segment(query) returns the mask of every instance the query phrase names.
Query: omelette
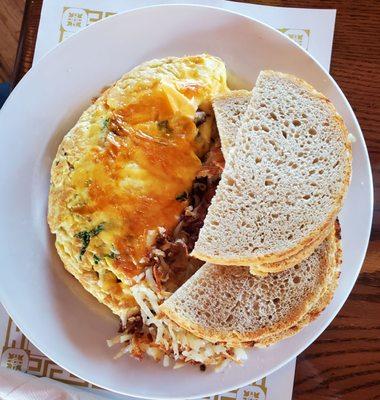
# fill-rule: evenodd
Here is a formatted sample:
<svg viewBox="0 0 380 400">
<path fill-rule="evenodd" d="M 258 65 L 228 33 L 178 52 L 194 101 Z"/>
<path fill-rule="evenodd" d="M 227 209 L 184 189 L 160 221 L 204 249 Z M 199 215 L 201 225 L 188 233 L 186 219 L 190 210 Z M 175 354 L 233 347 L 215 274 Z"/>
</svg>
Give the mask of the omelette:
<svg viewBox="0 0 380 400">
<path fill-rule="evenodd" d="M 226 67 L 220 59 L 206 54 L 179 58 L 173 57 L 146 62 L 127 73 L 111 87 L 106 90 L 82 115 L 77 123 L 64 137 L 52 165 L 48 212 L 48 222 L 52 233 L 56 235 L 56 248 L 65 268 L 100 302 L 106 305 L 124 321 L 139 314 L 140 307 L 131 289 L 137 282 L 148 280 L 157 292 L 170 290 L 162 285 L 165 281 L 163 272 L 157 268 L 157 262 L 166 253 L 156 245 L 172 235 L 189 203 L 187 197 L 215 138 L 215 124 L 211 103 L 212 99 L 229 91 L 226 82 Z"/>
</svg>

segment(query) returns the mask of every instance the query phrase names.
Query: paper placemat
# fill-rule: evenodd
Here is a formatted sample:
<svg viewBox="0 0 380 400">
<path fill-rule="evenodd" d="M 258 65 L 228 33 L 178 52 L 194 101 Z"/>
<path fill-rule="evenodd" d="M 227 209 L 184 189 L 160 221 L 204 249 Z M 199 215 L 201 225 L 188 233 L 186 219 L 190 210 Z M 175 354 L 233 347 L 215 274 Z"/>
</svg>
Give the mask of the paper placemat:
<svg viewBox="0 0 380 400">
<path fill-rule="evenodd" d="M 277 29 L 291 38 L 316 58 L 324 68 L 328 70 L 330 65 L 336 10 L 299 9 L 295 8 L 272 7 L 220 0 L 167 1 L 137 0 L 44 0 L 42 10 L 34 58 L 34 62 L 38 61 L 41 57 L 65 39 L 91 24 L 116 13 L 140 7 L 158 4 L 195 4 L 210 5 L 234 11 L 257 19 Z M 71 374 L 56 364 L 40 352 L 22 333 L 7 314 L 4 308 L 0 304 L 0 365 L 12 369 L 21 371 L 38 376 L 48 377 L 56 380 L 100 395 L 106 399 L 128 399 L 131 397 L 114 394 L 99 388 Z M 209 398 L 215 400 L 233 399 L 246 400 L 291 400 L 294 377 L 295 359 L 269 376 L 240 389 Z"/>
<path fill-rule="evenodd" d="M 335 22 L 336 10 L 288 8 L 265 6 L 220 0 L 195 0 L 191 1 L 171 0 L 166 1 L 148 0 L 44 0 L 35 52 L 34 61 L 38 60 L 60 42 L 90 24 L 113 14 L 140 7 L 161 4 L 194 4 L 209 5 L 237 12 L 259 20 L 277 29 L 291 38 L 316 58 L 325 69 L 329 70 Z"/>
</svg>

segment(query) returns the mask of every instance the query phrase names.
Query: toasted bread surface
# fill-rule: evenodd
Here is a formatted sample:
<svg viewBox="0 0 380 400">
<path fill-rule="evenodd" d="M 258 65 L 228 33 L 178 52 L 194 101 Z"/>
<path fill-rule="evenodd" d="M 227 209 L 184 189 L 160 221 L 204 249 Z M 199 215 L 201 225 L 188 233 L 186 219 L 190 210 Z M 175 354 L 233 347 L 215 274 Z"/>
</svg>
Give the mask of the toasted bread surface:
<svg viewBox="0 0 380 400">
<path fill-rule="evenodd" d="M 306 82 L 291 75 L 270 71 L 262 71 L 259 76 L 237 137 L 235 146 L 227 159 L 220 184 L 213 199 L 192 255 L 202 260 L 221 265 L 257 265 L 281 262 L 299 253 L 305 248 L 314 249 L 322 232 L 329 228 L 341 208 L 349 184 L 351 172 L 351 148 L 346 127 L 330 101 Z"/>
</svg>

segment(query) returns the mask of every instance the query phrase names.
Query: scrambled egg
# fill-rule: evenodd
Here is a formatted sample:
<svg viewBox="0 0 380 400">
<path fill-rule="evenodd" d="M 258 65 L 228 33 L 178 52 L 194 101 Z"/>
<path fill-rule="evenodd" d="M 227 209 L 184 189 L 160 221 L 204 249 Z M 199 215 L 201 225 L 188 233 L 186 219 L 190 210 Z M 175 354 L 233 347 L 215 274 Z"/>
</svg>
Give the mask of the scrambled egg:
<svg viewBox="0 0 380 400">
<path fill-rule="evenodd" d="M 102 94 L 90 108 L 84 112 L 72 130 L 64 137 L 52 166 L 49 202 L 48 220 L 52 233 L 56 234 L 56 247 L 66 269 L 74 275 L 86 289 L 115 313 L 125 318 L 137 312 L 139 307 L 129 289 L 144 269 L 151 249 L 159 230 L 172 231 L 178 222 L 178 218 L 187 204 L 181 200 L 181 194 L 189 190 L 201 164 L 200 158 L 208 151 L 213 123 L 211 99 L 228 91 L 225 66 L 220 59 L 206 55 L 179 58 L 169 58 L 147 62 L 133 69 Z M 200 110 L 207 117 L 200 126 L 195 119 Z"/>
</svg>

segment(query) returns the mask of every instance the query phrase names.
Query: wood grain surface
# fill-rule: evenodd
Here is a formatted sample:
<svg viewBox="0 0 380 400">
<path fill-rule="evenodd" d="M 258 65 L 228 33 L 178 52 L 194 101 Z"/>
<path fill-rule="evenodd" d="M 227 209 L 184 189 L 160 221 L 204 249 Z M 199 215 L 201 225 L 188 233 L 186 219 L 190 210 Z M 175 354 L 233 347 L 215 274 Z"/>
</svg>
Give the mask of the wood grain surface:
<svg viewBox="0 0 380 400">
<path fill-rule="evenodd" d="M 23 14 L 25 0 L 0 0 L 0 83 L 11 79 L 19 36 Z"/>
<path fill-rule="evenodd" d="M 298 400 L 332 400 L 336 399 L 355 400 L 371 400 L 380 399 L 380 204 L 380 29 L 380 0 L 335 0 L 331 1 L 315 0 L 269 0 L 265 1 L 245 1 L 259 4 L 292 7 L 337 8 L 337 15 L 331 69 L 331 73 L 344 92 L 351 104 L 357 116 L 365 137 L 371 158 L 375 189 L 375 207 L 373 228 L 368 253 L 359 278 L 348 300 L 338 315 L 326 331 L 305 351 L 298 357 L 293 399 Z M 28 7 L 24 20 L 16 68 L 15 81 L 18 81 L 31 65 L 40 9 L 42 0 L 27 0 Z"/>
</svg>

